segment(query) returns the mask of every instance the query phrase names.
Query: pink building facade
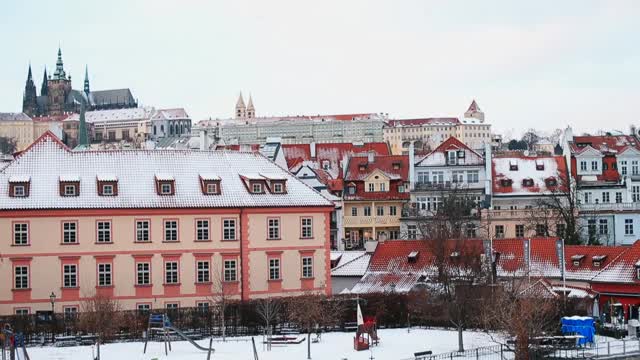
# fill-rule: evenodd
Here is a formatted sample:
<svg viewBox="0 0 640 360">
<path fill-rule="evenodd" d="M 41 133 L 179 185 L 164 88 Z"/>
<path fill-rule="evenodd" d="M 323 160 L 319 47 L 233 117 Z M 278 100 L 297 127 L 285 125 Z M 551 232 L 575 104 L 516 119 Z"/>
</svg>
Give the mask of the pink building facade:
<svg viewBox="0 0 640 360">
<path fill-rule="evenodd" d="M 49 295 L 56 294 L 55 310 L 69 312 L 81 310 L 83 301 L 97 294 L 105 295 L 117 300 L 124 309 L 207 306 L 221 293 L 244 300 L 270 296 L 282 296 L 313 292 L 330 294 L 329 225 L 333 205 L 325 198 L 259 154 L 234 152 L 162 151 L 123 151 L 71 152 L 54 136 L 47 133 L 0 172 L 0 233 L 4 234 L 0 247 L 0 298 L 0 314 L 25 313 L 51 309 Z"/>
</svg>

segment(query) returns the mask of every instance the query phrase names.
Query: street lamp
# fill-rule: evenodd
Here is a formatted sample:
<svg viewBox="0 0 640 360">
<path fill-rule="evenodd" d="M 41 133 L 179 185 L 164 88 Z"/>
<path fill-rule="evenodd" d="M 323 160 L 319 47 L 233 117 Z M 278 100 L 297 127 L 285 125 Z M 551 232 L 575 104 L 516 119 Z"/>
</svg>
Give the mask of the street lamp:
<svg viewBox="0 0 640 360">
<path fill-rule="evenodd" d="M 49 297 L 50 299 L 51 307 L 52 311 L 52 315 L 53 317 L 54 309 L 54 308 L 56 296 L 54 292 L 52 292 Z"/>
<path fill-rule="evenodd" d="M 55 343 L 55 321 L 54 308 L 56 297 L 55 293 L 53 292 L 49 295 L 51 306 L 52 312 L 51 316 L 52 332 L 52 343 Z"/>
</svg>

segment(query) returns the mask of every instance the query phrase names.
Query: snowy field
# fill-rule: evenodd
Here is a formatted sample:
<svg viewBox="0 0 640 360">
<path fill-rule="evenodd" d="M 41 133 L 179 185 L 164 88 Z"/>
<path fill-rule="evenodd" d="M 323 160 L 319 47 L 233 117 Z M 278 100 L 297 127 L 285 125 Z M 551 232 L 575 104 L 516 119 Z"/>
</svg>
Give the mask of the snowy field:
<svg viewBox="0 0 640 360">
<path fill-rule="evenodd" d="M 457 335 L 456 331 L 413 329 L 408 333 L 406 329 L 379 330 L 380 344 L 372 349 L 375 360 L 398 360 L 412 357 L 414 352 L 430 350 L 435 354 L 457 350 Z M 147 349 L 147 354 L 143 354 L 143 343 L 120 343 L 101 345 L 101 360 L 157 359 L 206 360 L 206 354 L 185 341 L 172 342 L 172 350 L 167 357 L 164 353 L 164 344 L 160 342 L 150 342 Z M 353 348 L 353 333 L 343 333 L 337 332 L 323 334 L 320 342 L 311 344 L 312 358 L 322 360 L 368 360 L 372 354 L 368 351 L 357 352 Z M 80 346 L 78 347 L 58 348 L 54 347 L 28 348 L 28 352 L 32 360 L 92 360 L 92 346 Z M 290 345 L 273 345 L 270 352 L 264 351 L 261 337 L 255 337 L 259 360 L 306 360 L 307 345 L 306 340 L 300 344 Z M 214 353 L 211 359 L 222 360 L 253 360 L 253 351 L 250 341 L 217 343 L 214 338 Z M 464 345 L 467 350 L 475 347 L 496 345 L 487 334 L 467 330 L 464 334 Z M 209 339 L 197 341 L 200 345 L 208 347 Z"/>
</svg>

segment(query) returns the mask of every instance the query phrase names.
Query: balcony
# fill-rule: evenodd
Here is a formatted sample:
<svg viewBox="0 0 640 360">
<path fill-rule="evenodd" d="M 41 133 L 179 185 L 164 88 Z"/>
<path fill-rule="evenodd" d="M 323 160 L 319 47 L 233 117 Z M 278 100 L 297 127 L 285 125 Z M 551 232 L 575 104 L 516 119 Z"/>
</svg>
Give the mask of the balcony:
<svg viewBox="0 0 640 360">
<path fill-rule="evenodd" d="M 492 219 L 520 219 L 524 218 L 531 217 L 531 213 L 534 209 L 524 209 L 510 210 L 507 209 L 503 210 L 487 210 L 483 211 L 483 217 L 486 218 L 490 217 Z"/>
<path fill-rule="evenodd" d="M 579 205 L 579 211 L 582 212 L 586 211 L 591 212 L 595 212 L 608 211 L 615 212 L 636 211 L 640 210 L 640 202 L 627 202 L 625 203 L 597 203 L 583 204 L 585 203 Z"/>
<path fill-rule="evenodd" d="M 447 181 L 443 182 L 414 182 L 414 191 L 424 191 L 443 190 L 464 189 L 462 190 L 471 189 L 483 189 L 483 186 L 480 182 L 476 183 L 458 182 Z"/>
<path fill-rule="evenodd" d="M 400 226 L 399 216 L 344 216 L 344 227 L 361 227 L 384 226 Z"/>
</svg>

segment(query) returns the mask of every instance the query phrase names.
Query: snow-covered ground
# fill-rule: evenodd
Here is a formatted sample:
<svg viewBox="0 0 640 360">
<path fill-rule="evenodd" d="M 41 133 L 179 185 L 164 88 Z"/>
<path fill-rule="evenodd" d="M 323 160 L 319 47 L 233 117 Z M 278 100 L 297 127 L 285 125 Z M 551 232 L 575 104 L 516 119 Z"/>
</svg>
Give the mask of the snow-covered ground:
<svg viewBox="0 0 640 360">
<path fill-rule="evenodd" d="M 409 332 L 405 329 L 379 330 L 380 344 L 373 348 L 373 352 L 365 351 L 356 352 L 353 348 L 353 333 L 329 333 L 323 334 L 320 342 L 311 344 L 312 359 L 329 360 L 366 360 L 373 354 L 375 360 L 398 360 L 412 357 L 414 352 L 430 350 L 435 354 L 457 350 L 457 335 L 456 331 L 417 329 L 413 329 Z M 172 342 L 172 349 L 167 358 L 164 354 L 164 345 L 160 342 L 149 342 L 147 353 L 143 354 L 143 343 L 120 343 L 101 345 L 101 356 L 103 360 L 163 359 L 202 360 L 206 359 L 206 353 L 199 350 L 186 341 Z M 92 360 L 92 346 L 80 346 L 78 347 L 58 348 L 54 347 L 28 348 L 28 352 L 32 360 Z M 273 345 L 271 352 L 264 351 L 261 337 L 255 337 L 259 360 L 306 360 L 307 345 L 306 340 L 300 344 L 292 345 Z M 215 353 L 211 357 L 216 360 L 253 360 L 253 349 L 250 341 L 242 341 L 216 342 L 214 338 Z M 488 335 L 481 332 L 465 331 L 464 336 L 464 344 L 467 349 L 483 346 L 496 345 Z M 202 346 L 208 346 L 209 339 L 197 341 Z"/>
</svg>

